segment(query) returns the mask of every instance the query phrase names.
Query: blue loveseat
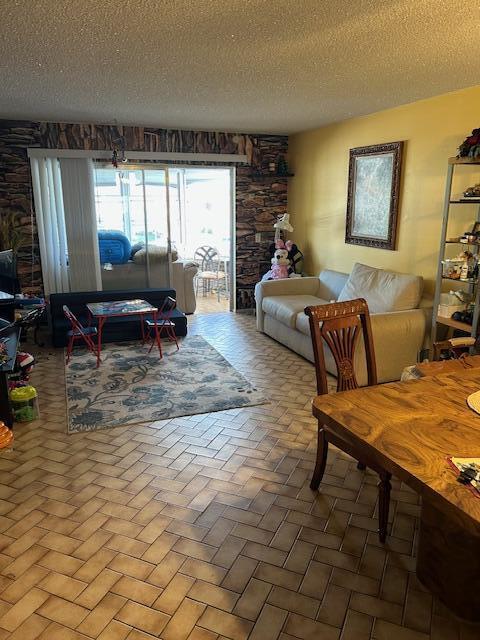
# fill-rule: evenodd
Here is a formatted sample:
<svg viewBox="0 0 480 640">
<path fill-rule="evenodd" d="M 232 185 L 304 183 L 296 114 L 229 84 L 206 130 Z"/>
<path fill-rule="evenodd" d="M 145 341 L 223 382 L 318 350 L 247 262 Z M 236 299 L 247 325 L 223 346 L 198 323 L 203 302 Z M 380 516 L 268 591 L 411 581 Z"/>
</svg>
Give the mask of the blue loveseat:
<svg viewBox="0 0 480 640">
<path fill-rule="evenodd" d="M 65 317 L 63 311 L 63 305 L 67 305 L 72 312 L 84 325 L 88 324 L 88 313 L 86 303 L 122 300 L 143 299 L 159 309 L 167 296 L 176 297 L 176 290 L 164 288 L 156 289 L 120 290 L 109 291 L 65 293 L 51 294 L 50 299 L 50 311 L 52 334 L 52 342 L 54 347 L 64 347 L 67 343 L 67 332 L 70 328 L 69 322 Z M 110 317 L 103 327 L 102 343 L 130 341 L 140 339 L 141 335 L 140 319 L 136 316 Z M 175 323 L 177 336 L 185 336 L 187 332 L 187 318 L 181 310 L 175 309 L 172 315 L 172 319 Z"/>
</svg>

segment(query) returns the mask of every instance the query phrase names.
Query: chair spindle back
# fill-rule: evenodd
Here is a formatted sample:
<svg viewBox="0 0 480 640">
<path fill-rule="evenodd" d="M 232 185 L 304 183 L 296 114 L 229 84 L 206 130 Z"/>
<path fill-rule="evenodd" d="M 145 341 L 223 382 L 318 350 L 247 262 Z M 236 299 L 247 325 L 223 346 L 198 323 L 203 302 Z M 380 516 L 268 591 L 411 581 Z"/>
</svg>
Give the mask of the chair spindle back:
<svg viewBox="0 0 480 640">
<path fill-rule="evenodd" d="M 355 352 L 361 333 L 363 333 L 368 380 L 368 386 L 377 384 L 376 365 L 368 306 L 364 299 L 360 298 L 349 301 L 306 307 L 305 312 L 309 319 L 316 371 L 317 385 L 317 391 L 319 395 L 328 393 L 327 375 L 323 342 L 327 344 L 334 359 L 337 370 L 337 391 L 353 390 L 359 386 L 355 375 L 354 362 Z"/>
</svg>

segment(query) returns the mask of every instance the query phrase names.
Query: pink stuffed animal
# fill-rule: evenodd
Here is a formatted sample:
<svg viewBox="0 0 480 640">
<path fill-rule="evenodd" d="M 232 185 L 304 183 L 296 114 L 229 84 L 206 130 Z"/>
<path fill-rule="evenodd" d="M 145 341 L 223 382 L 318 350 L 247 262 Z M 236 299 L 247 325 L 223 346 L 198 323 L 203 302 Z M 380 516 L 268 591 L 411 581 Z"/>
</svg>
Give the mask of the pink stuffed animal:
<svg viewBox="0 0 480 640">
<path fill-rule="evenodd" d="M 263 276 L 262 280 L 281 279 L 288 278 L 291 272 L 290 261 L 288 257 L 288 254 L 292 247 L 292 242 L 290 241 L 285 242 L 280 239 L 275 242 L 276 249 L 271 260 L 272 266 L 270 270 Z"/>
</svg>

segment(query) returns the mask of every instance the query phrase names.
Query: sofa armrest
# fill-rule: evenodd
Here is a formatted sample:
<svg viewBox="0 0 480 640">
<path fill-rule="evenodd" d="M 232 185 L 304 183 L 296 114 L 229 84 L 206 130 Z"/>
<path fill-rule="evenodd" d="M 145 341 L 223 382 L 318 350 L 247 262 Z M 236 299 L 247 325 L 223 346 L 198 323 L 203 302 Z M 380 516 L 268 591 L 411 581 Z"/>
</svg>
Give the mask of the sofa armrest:
<svg viewBox="0 0 480 640">
<path fill-rule="evenodd" d="M 184 260 L 180 260 L 172 263 L 172 284 L 176 291 L 177 295 L 177 302 L 178 306 L 184 313 L 189 314 L 194 313 L 196 306 L 196 300 L 194 286 L 194 278 L 198 270 L 198 266 L 195 262 Z"/>
<path fill-rule="evenodd" d="M 292 278 L 277 280 L 268 280 L 257 283 L 255 287 L 256 313 L 257 331 L 263 331 L 264 327 L 264 314 L 262 308 L 262 304 L 263 298 L 268 296 L 291 295 L 317 295 L 319 287 L 319 281 L 318 277 L 307 277 L 303 278 Z"/>
<path fill-rule="evenodd" d="M 384 313 L 371 314 L 371 321 L 377 367 L 377 374 L 379 382 L 386 382 L 400 379 L 401 373 L 406 366 L 415 364 L 418 360 L 418 355 L 424 346 L 428 327 L 428 314 L 425 309 L 412 309 L 412 310 Z"/>
</svg>

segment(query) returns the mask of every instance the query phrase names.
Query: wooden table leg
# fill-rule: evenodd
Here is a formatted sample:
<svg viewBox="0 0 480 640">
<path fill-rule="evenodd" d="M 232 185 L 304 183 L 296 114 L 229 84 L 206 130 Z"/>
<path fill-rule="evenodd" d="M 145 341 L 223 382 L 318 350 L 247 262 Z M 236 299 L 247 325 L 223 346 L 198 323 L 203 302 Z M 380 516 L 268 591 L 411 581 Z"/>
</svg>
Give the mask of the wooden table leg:
<svg viewBox="0 0 480 640">
<path fill-rule="evenodd" d="M 465 530 L 461 524 L 451 520 L 425 499 L 422 507 L 419 544 L 417 559 L 417 575 L 421 582 L 449 608 L 456 615 L 469 621 L 480 622 L 480 530 Z"/>
</svg>

